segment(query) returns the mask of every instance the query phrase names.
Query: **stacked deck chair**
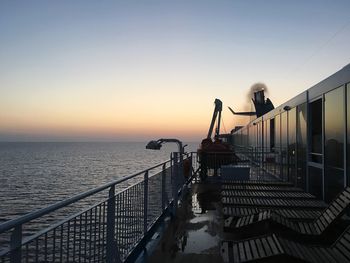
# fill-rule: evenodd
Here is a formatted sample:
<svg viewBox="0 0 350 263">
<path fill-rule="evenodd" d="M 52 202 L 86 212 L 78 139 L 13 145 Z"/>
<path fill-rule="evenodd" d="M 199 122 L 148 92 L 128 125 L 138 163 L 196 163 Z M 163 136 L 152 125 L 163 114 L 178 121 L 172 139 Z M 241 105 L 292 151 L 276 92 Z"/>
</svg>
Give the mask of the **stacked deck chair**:
<svg viewBox="0 0 350 263">
<path fill-rule="evenodd" d="M 350 262 L 350 228 L 349 226 L 331 246 L 308 245 L 282 238 L 274 234 L 236 241 L 223 241 L 221 251 L 225 262 L 249 262 L 253 261 L 274 262 L 279 262 L 283 260 L 285 262 L 312 262 L 316 263 L 341 262 Z"/>
<path fill-rule="evenodd" d="M 226 217 L 240 217 L 255 214 L 269 209 L 276 211 L 281 215 L 290 220 L 298 220 L 302 219 L 311 221 L 318 217 L 323 209 L 327 206 L 323 201 L 316 200 L 314 196 L 308 193 L 302 192 L 302 189 L 292 187 L 290 183 L 276 182 L 240 182 L 222 185 L 222 193 L 223 215 Z"/>
<path fill-rule="evenodd" d="M 271 231 L 278 231 L 282 233 L 286 236 L 300 235 L 311 239 L 318 238 L 322 235 L 327 233 L 335 223 L 338 223 L 340 218 L 341 218 L 350 206 L 350 187 L 347 187 L 331 202 L 327 208 L 323 210 L 319 217 L 310 222 L 305 222 L 302 217 L 297 221 L 291 221 L 286 218 L 277 211 L 268 210 L 236 219 L 232 217 L 226 218 L 224 225 L 225 231 L 231 231 L 237 233 L 240 238 L 265 233 Z"/>
<path fill-rule="evenodd" d="M 239 185 L 243 186 L 242 185 L 250 186 L 248 185 L 269 186 L 288 186 L 292 187 L 293 185 L 293 183 L 281 181 L 270 181 L 252 180 L 232 180 L 224 179 L 226 180 L 222 180 L 223 185 L 224 184 Z"/>
</svg>

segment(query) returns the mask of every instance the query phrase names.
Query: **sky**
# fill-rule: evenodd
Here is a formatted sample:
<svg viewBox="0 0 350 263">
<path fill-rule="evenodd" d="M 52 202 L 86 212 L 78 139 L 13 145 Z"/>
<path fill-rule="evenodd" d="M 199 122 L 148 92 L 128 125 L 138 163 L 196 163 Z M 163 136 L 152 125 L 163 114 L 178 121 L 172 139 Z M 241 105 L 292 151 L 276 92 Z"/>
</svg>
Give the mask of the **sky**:
<svg viewBox="0 0 350 263">
<path fill-rule="evenodd" d="M 234 1 L 194 1 L 188 0 L 180 1 L 88 1 L 24 1 L 2 0 L 0 4 L 0 141 L 63 141 L 67 140 L 142 141 L 164 137 L 173 137 L 188 141 L 199 141 L 207 135 L 216 97 L 223 101 L 223 133 L 228 132 L 235 126 L 245 124 L 247 120 L 242 117 L 234 117 L 227 108 L 228 105 L 238 111 L 250 109 L 250 104 L 246 97 L 249 87 L 258 81 L 267 84 L 270 98 L 276 107 L 339 70 L 350 62 L 350 1 L 299 0 L 289 1 Z"/>
</svg>

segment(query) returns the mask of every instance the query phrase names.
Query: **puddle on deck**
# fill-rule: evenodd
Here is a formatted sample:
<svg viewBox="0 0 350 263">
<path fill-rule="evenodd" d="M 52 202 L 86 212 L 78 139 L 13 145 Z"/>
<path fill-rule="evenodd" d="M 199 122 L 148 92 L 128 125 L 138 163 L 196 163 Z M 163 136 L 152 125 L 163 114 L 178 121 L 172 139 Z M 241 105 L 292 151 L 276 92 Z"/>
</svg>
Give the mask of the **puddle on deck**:
<svg viewBox="0 0 350 263">
<path fill-rule="evenodd" d="M 178 209 L 176 220 L 173 220 L 163 237 L 158 247 L 148 262 L 190 262 L 192 263 L 199 262 L 203 263 L 208 262 L 222 262 L 220 251 L 220 242 L 222 235 L 222 220 L 219 208 L 220 194 L 218 185 L 197 185 L 193 185 L 186 197 Z"/>
</svg>

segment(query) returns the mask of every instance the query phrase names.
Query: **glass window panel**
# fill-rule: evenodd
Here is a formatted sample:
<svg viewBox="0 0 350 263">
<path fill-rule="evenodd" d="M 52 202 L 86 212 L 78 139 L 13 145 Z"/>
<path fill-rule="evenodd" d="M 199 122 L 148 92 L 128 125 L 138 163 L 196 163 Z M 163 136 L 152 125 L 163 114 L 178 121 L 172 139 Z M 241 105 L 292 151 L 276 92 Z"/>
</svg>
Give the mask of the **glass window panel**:
<svg viewBox="0 0 350 263">
<path fill-rule="evenodd" d="M 253 131 L 252 126 L 249 126 L 249 146 L 252 147 L 254 146 L 253 133 Z"/>
<path fill-rule="evenodd" d="M 288 158 L 287 154 L 288 136 L 288 112 L 283 112 L 281 115 L 281 173 L 284 180 L 288 180 Z"/>
<path fill-rule="evenodd" d="M 300 105 L 297 108 L 297 125 L 296 129 L 297 143 L 297 186 L 305 190 L 306 190 L 306 179 L 307 169 L 306 171 L 307 163 L 307 104 L 305 103 Z"/>
<path fill-rule="evenodd" d="M 270 121 L 268 120 L 266 121 L 265 122 L 265 141 L 264 146 L 267 152 L 269 151 L 270 143 Z"/>
<path fill-rule="evenodd" d="M 260 145 L 260 140 L 258 139 L 260 139 L 259 135 L 260 131 L 259 133 L 259 127 L 260 129 L 259 123 L 255 125 L 256 129 L 256 138 L 257 142 L 256 146 L 259 147 Z"/>
<path fill-rule="evenodd" d="M 311 118 L 310 122 L 311 126 L 311 153 L 310 151 L 311 157 L 311 161 L 319 163 L 322 163 L 322 152 L 323 154 L 322 147 L 322 98 L 310 103 L 310 114 Z"/>
<path fill-rule="evenodd" d="M 282 160 L 281 155 L 281 135 L 280 130 L 281 126 L 280 115 L 276 115 L 275 120 L 275 148 L 274 146 L 276 162 L 275 173 L 278 176 L 282 175 L 281 174 L 281 165 L 280 165 Z"/>
<path fill-rule="evenodd" d="M 267 163 L 268 157 L 268 151 L 270 143 L 269 140 L 270 136 L 269 131 L 269 126 L 270 120 L 265 120 L 264 123 L 264 143 L 263 150 L 264 164 L 264 168 L 267 169 L 268 169 Z"/>
<path fill-rule="evenodd" d="M 281 115 L 281 146 L 286 149 L 288 141 L 288 112 L 283 112 Z"/>
<path fill-rule="evenodd" d="M 289 180 L 294 183 L 296 183 L 296 132 L 296 108 L 292 108 L 288 113 L 288 168 Z"/>
<path fill-rule="evenodd" d="M 341 87 L 325 94 L 325 159 L 325 200 L 330 201 L 343 189 L 344 185 L 344 127 L 345 123 L 344 104 L 344 87 Z"/>
<path fill-rule="evenodd" d="M 258 125 L 258 139 L 259 145 L 258 143 L 259 151 L 260 151 L 263 146 L 263 142 L 262 138 L 263 132 L 262 133 L 263 126 L 261 121 Z"/>
<path fill-rule="evenodd" d="M 275 120 L 274 118 L 270 120 L 270 128 L 269 126 L 270 134 L 270 150 L 271 152 L 274 151 L 275 145 Z"/>
<path fill-rule="evenodd" d="M 280 115 L 277 115 L 275 118 L 275 147 L 276 151 L 280 152 Z"/>
</svg>

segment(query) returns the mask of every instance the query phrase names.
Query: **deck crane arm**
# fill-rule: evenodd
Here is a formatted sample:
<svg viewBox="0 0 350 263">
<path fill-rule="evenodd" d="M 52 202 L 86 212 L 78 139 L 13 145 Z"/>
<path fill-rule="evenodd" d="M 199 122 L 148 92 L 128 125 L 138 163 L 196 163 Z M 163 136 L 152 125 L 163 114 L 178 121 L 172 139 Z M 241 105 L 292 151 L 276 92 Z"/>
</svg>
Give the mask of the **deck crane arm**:
<svg viewBox="0 0 350 263">
<path fill-rule="evenodd" d="M 227 108 L 233 113 L 231 114 L 237 115 L 248 116 L 252 116 L 256 115 L 256 112 L 238 112 L 232 111 L 234 110 L 230 107 Z"/>
<path fill-rule="evenodd" d="M 217 99 L 215 99 L 214 104 L 215 102 L 215 106 L 211 122 L 207 137 L 209 139 L 211 138 L 215 122 L 218 115 L 218 120 L 217 129 L 215 133 L 215 137 L 216 139 L 219 135 L 220 128 L 221 114 L 222 108 L 222 104 L 221 100 Z"/>
</svg>

